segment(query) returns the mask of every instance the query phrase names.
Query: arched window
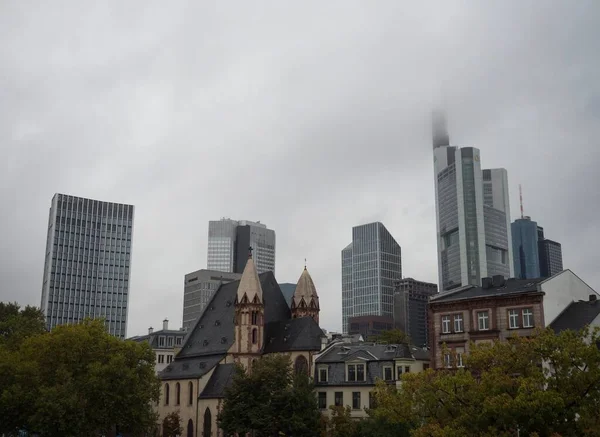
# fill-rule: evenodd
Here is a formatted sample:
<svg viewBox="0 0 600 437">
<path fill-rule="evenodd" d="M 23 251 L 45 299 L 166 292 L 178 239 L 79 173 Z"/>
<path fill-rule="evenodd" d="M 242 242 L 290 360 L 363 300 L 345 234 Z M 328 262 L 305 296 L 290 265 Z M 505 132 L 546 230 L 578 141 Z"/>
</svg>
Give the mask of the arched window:
<svg viewBox="0 0 600 437">
<path fill-rule="evenodd" d="M 187 437 L 194 437 L 193 433 L 193 429 L 194 427 L 192 419 L 189 419 L 187 426 Z"/>
<path fill-rule="evenodd" d="M 176 383 L 176 396 L 175 405 L 180 405 L 180 397 L 181 391 L 180 384 L 178 383 Z"/>
<path fill-rule="evenodd" d="M 256 344 L 258 339 L 257 336 L 257 328 L 253 328 L 252 331 L 252 343 L 255 344 Z"/>
<path fill-rule="evenodd" d="M 193 392 L 193 384 L 194 383 L 190 382 L 188 384 L 188 393 L 189 397 L 188 402 L 189 405 L 193 405 L 193 401 L 194 397 Z"/>
<path fill-rule="evenodd" d="M 257 325 L 258 323 L 258 311 L 253 311 L 251 314 L 251 321 L 252 325 Z"/>
<path fill-rule="evenodd" d="M 165 384 L 164 393 L 165 401 L 165 405 L 169 405 L 169 399 L 170 391 L 169 384 L 167 383 Z"/>
<path fill-rule="evenodd" d="M 207 407 L 205 411 L 204 418 L 203 432 L 203 436 L 207 437 L 211 437 L 212 425 L 212 418 L 211 413 L 209 408 Z"/>
<path fill-rule="evenodd" d="M 295 363 L 295 373 L 297 374 L 304 373 L 308 374 L 308 362 L 304 355 L 300 355 L 296 358 Z"/>
</svg>

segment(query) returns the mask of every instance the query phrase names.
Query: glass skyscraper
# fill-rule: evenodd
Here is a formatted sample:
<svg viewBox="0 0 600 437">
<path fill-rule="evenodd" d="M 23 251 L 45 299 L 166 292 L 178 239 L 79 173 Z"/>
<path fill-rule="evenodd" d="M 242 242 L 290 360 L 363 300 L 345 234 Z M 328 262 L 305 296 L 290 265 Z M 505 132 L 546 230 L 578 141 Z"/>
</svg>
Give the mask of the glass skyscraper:
<svg viewBox="0 0 600 437">
<path fill-rule="evenodd" d="M 342 312 L 343 332 L 347 333 L 349 328 L 348 321 L 349 317 L 366 316 L 385 316 L 393 318 L 394 310 L 394 282 L 402 278 L 401 257 L 401 248 L 382 223 L 376 222 L 354 227 L 352 231 L 352 243 L 342 250 Z"/>
<path fill-rule="evenodd" d="M 247 261 L 249 248 L 252 247 L 254 261 L 259 274 L 268 271 L 275 271 L 275 251 L 276 241 L 275 232 L 262 223 L 243 220 L 239 221 L 228 219 L 209 221 L 207 269 L 233 273 L 242 273 Z"/>
<path fill-rule="evenodd" d="M 104 318 L 109 333 L 120 338 L 126 338 L 131 256 L 134 214 L 134 206 L 100 201 L 61 194 L 55 194 L 52 200 L 49 216 L 41 304 L 41 308 L 46 318 L 47 328 L 51 329 L 58 325 L 76 323 L 86 318 Z"/>
<path fill-rule="evenodd" d="M 552 240 L 546 239 L 544 235 L 544 231 L 542 227 L 538 226 L 538 246 L 540 269 L 540 276 L 546 278 L 561 272 L 563 270 L 562 247 L 560 243 Z"/>
<path fill-rule="evenodd" d="M 511 224 L 514 261 L 515 278 L 526 279 L 540 278 L 540 258 L 538 248 L 538 227 L 536 222 L 531 220 L 529 216 L 516 220 Z"/>
</svg>

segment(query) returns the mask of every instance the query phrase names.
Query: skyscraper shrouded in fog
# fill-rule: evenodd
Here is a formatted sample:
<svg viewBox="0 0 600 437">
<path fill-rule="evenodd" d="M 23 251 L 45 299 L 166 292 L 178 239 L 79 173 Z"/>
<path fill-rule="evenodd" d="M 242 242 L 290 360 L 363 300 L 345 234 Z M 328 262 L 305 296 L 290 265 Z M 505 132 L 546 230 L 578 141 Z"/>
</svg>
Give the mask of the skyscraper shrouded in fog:
<svg viewBox="0 0 600 437">
<path fill-rule="evenodd" d="M 242 274 L 248 257 L 248 250 L 251 246 L 254 261 L 259 274 L 269 271 L 275 272 L 275 264 L 276 242 L 275 231 L 267 228 L 267 226 L 259 222 L 253 222 L 245 220 L 240 221 L 225 219 L 209 222 L 207 269 L 211 270 Z"/>
<path fill-rule="evenodd" d="M 120 338 L 126 337 L 132 243 L 134 215 L 134 206 L 94 200 L 62 194 L 55 194 L 51 203 L 49 217 L 41 302 L 41 308 L 46 318 L 47 328 L 52 329 L 58 325 L 77 323 L 86 318 L 104 318 L 109 333 Z"/>
<path fill-rule="evenodd" d="M 383 224 L 378 222 L 352 227 L 352 242 L 342 250 L 342 312 L 343 332 L 348 333 L 349 326 L 348 322 L 351 317 L 366 316 L 385 316 L 393 320 L 394 308 L 394 282 L 402 278 L 401 255 L 401 248 Z"/>
<path fill-rule="evenodd" d="M 439 285 L 441 291 L 455 288 L 469 284 L 479 285 L 483 277 L 496 275 L 513 276 L 512 244 L 507 174 L 505 169 L 494 169 L 482 170 L 479 149 L 471 147 L 459 147 L 451 146 L 444 116 L 438 112 L 433 115 L 434 180 L 435 186 Z"/>
</svg>

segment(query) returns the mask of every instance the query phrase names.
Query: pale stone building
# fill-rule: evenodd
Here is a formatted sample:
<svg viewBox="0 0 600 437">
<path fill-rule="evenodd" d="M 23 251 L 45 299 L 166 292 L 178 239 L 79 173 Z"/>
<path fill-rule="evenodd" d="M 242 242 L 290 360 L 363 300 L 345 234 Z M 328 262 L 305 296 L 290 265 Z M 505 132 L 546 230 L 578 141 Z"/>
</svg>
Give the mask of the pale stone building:
<svg viewBox="0 0 600 437">
<path fill-rule="evenodd" d="M 155 331 L 150 327 L 147 335 L 133 337 L 128 340 L 139 342 L 148 342 L 155 353 L 155 371 L 157 374 L 163 370 L 173 361 L 176 354 L 182 346 L 186 333 L 182 328 L 178 330 L 170 330 L 168 326 L 168 319 L 163 320 L 163 330 Z"/>
<path fill-rule="evenodd" d="M 221 285 L 216 291 L 187 337 L 173 362 L 159 375 L 162 383 L 158 411 L 161 423 L 167 414 L 178 411 L 182 420 L 184 430 L 183 435 L 189 437 L 208 436 L 223 436 L 223 432 L 218 428 L 217 417 L 223 401 L 225 389 L 232 380 L 236 362 L 250 368 L 253 361 L 265 354 L 276 353 L 288 354 L 297 371 L 313 372 L 314 355 L 321 349 L 323 333 L 318 324 L 319 303 L 316 289 L 306 267 L 301 276 L 295 290 L 291 307 L 286 301 L 272 272 L 258 274 L 253 260 L 250 256 L 240 280 Z"/>
</svg>

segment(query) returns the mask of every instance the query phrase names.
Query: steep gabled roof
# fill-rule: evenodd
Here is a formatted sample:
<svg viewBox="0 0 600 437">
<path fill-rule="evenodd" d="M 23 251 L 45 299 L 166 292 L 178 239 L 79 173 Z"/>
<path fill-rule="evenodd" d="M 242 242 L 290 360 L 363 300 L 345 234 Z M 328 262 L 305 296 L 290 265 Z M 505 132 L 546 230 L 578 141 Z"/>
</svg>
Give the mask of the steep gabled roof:
<svg viewBox="0 0 600 437">
<path fill-rule="evenodd" d="M 583 301 L 573 302 L 549 325 L 557 334 L 565 330 L 569 330 L 578 331 L 590 324 L 600 315 L 600 301 L 596 300 L 592 301 Z"/>
<path fill-rule="evenodd" d="M 188 358 L 180 360 L 176 360 L 171 363 L 162 371 L 158 374 L 161 380 L 168 380 L 185 379 L 198 378 L 206 374 L 222 360 L 225 356 L 225 354 L 217 354 L 213 355 Z"/>
<path fill-rule="evenodd" d="M 263 303 L 263 292 L 255 264 L 252 257 L 249 257 L 239 282 L 236 298 L 238 302 L 243 302 L 245 298 L 249 302 Z"/>
<path fill-rule="evenodd" d="M 306 267 L 305 267 L 297 283 L 294 294 L 292 298 L 291 308 L 302 307 L 302 301 L 306 307 L 309 307 L 312 303 L 316 309 L 319 309 L 319 300 L 316 288 L 312 279 Z"/>
<path fill-rule="evenodd" d="M 269 353 L 293 351 L 319 351 L 321 348 L 321 338 L 325 336 L 322 330 L 312 317 L 301 317 L 301 318 L 282 320 L 268 323 L 265 327 L 265 342 L 264 353 Z"/>
<path fill-rule="evenodd" d="M 198 398 L 223 398 L 225 394 L 225 390 L 228 386 L 234 375 L 235 371 L 235 364 L 231 363 L 219 364 L 211 376 L 211 377 L 204 389 Z"/>
<path fill-rule="evenodd" d="M 471 299 L 495 297 L 499 297 L 508 295 L 535 292 L 539 292 L 539 285 L 543 280 L 542 278 L 530 279 L 516 279 L 512 278 L 506 280 L 503 285 L 498 287 L 485 288 L 471 285 L 462 287 L 459 289 L 440 293 L 429 298 L 430 303 L 450 302 Z"/>
</svg>

